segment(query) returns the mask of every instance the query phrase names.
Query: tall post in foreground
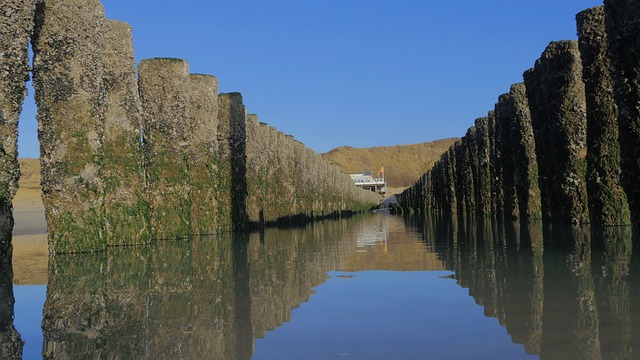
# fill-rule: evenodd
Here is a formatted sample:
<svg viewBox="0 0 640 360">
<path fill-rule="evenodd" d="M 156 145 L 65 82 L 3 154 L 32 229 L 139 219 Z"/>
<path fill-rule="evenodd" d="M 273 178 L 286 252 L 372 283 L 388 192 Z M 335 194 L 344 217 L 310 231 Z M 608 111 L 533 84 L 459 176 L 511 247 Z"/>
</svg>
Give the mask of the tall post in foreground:
<svg viewBox="0 0 640 360">
<path fill-rule="evenodd" d="M 582 68 L 577 41 L 560 41 L 550 43 L 536 63 L 534 69 L 525 72 L 524 77 L 530 106 L 540 173 L 539 179 L 543 204 L 543 219 L 550 222 L 571 223 L 585 223 L 589 221 L 587 203 L 586 180 L 586 113 L 584 85 L 582 81 Z"/>
<path fill-rule="evenodd" d="M 48 226 L 49 248 L 51 252 L 69 252 L 105 250 L 106 243 L 103 201 L 104 183 L 102 176 L 104 116 L 104 97 L 102 40 L 104 31 L 104 9 L 99 0 L 41 0 L 37 5 L 35 30 L 33 39 L 35 99 L 38 107 L 39 136 L 41 152 L 42 194 Z"/>
<path fill-rule="evenodd" d="M 607 39 L 610 57 L 612 62 L 614 95 L 618 109 L 618 115 L 619 137 L 621 153 L 621 181 L 627 196 L 631 212 L 631 217 L 637 225 L 640 221 L 640 105 L 640 40 L 640 3 L 636 0 L 604 0 Z"/>
<path fill-rule="evenodd" d="M 630 223 L 630 214 L 626 196 L 620 182 L 620 147 L 618 141 L 618 113 L 614 98 L 610 72 L 611 62 L 608 53 L 604 8 L 601 6 L 583 11 L 577 15 L 577 19 L 580 51 L 583 65 L 583 79 L 585 84 L 587 113 L 587 183 L 591 223 L 599 225 L 624 225 Z"/>
</svg>

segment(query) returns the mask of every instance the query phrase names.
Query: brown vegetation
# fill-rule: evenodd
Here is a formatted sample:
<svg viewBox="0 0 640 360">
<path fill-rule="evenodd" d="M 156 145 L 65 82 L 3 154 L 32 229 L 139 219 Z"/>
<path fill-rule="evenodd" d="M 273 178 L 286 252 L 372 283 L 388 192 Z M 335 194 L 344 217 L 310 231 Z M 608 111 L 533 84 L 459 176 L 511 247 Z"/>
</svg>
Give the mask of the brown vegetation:
<svg viewBox="0 0 640 360">
<path fill-rule="evenodd" d="M 40 177 L 41 179 L 40 168 L 40 164 L 39 159 L 20 158 L 19 161 L 21 175 L 19 181 L 19 188 L 13 200 L 14 208 L 35 207 L 43 207 L 42 203 L 41 194 Z"/>
<path fill-rule="evenodd" d="M 370 171 L 374 173 L 378 172 L 380 168 L 384 167 L 387 184 L 391 187 L 404 187 L 412 185 L 422 174 L 429 170 L 440 157 L 458 138 L 451 138 L 417 144 L 375 147 L 371 148 L 355 148 L 347 146 L 339 147 L 323 154 L 322 157 L 326 160 L 339 166 L 343 172 L 349 173 L 353 172 Z"/>
</svg>

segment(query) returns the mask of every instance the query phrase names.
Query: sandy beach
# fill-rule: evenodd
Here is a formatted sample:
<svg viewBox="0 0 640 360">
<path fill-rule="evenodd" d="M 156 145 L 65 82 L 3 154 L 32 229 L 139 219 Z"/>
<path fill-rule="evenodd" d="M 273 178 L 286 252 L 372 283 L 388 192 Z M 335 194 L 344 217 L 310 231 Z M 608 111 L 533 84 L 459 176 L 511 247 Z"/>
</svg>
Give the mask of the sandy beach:
<svg viewBox="0 0 640 360">
<path fill-rule="evenodd" d="M 14 212 L 14 226 L 12 235 L 13 255 L 14 285 L 47 285 L 48 252 L 47 241 L 47 227 L 44 214 L 44 208 L 41 197 L 40 186 L 40 167 L 37 159 L 20 159 L 20 163 L 22 174 L 20 181 L 20 187 L 13 200 Z"/>
</svg>

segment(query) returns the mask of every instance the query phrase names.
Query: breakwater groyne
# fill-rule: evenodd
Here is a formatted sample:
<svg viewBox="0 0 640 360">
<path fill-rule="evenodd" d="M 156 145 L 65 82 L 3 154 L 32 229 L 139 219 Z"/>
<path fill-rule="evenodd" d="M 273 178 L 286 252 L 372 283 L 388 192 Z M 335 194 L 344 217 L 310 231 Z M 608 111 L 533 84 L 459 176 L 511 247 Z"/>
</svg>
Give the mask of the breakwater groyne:
<svg viewBox="0 0 640 360">
<path fill-rule="evenodd" d="M 50 253 L 100 251 L 111 245 L 145 244 L 160 239 L 177 238 L 331 216 L 342 213 L 367 209 L 379 202 L 379 196 L 356 188 L 348 176 L 293 138 L 258 120 L 257 116 L 248 113 L 240 93 L 218 94 L 218 79 L 210 75 L 191 74 L 187 62 L 180 59 L 159 58 L 140 61 L 136 70 L 131 27 L 126 23 L 106 19 L 100 0 L 5 0 L 0 11 L 0 134 L 0 205 L 7 216 L 6 226 L 11 226 L 11 201 L 17 189 L 19 170 L 17 159 L 17 124 L 26 92 L 25 82 L 32 76 L 38 113 L 43 202 L 48 226 Z M 10 250 L 10 239 L 4 239 L 1 248 Z M 33 63 L 29 64 L 29 43 L 33 51 Z"/>
<path fill-rule="evenodd" d="M 640 221 L 640 40 L 640 3 L 632 0 L 604 0 L 604 6 L 587 9 L 576 16 L 579 41 L 552 41 L 531 69 L 524 72 L 522 83 L 512 85 L 508 93 L 500 95 L 494 109 L 475 121 L 464 137 L 443 154 L 440 160 L 411 187 L 397 197 L 402 208 L 445 216 L 476 216 L 482 218 L 542 220 L 546 222 L 605 225 L 626 225 Z"/>
</svg>

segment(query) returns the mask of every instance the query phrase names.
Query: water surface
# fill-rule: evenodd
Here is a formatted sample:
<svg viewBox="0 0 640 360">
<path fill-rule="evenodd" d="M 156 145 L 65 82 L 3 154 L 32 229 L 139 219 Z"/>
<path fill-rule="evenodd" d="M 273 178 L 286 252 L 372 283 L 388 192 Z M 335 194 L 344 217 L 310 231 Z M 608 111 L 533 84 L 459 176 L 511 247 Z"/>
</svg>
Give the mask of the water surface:
<svg viewBox="0 0 640 360">
<path fill-rule="evenodd" d="M 15 314 L 14 322 L 0 321 L 0 349 L 30 358 L 97 358 L 344 359 L 439 358 L 454 359 L 483 359 L 574 358 L 589 359 L 634 358 L 640 321 L 637 255 L 632 251 L 630 230 L 625 227 L 593 232 L 587 228 L 543 228 L 540 224 L 527 226 L 464 223 L 376 214 L 341 220 L 320 222 L 297 229 L 270 229 L 260 232 L 160 243 L 154 246 L 114 248 L 105 253 L 54 257 L 48 260 L 47 285 L 14 285 L 11 291 L 4 286 L 0 320 Z M 9 294 L 17 301 L 9 307 Z"/>
</svg>

